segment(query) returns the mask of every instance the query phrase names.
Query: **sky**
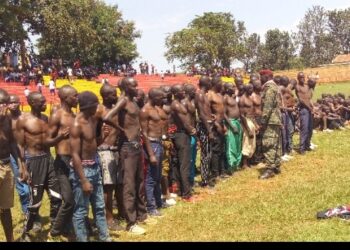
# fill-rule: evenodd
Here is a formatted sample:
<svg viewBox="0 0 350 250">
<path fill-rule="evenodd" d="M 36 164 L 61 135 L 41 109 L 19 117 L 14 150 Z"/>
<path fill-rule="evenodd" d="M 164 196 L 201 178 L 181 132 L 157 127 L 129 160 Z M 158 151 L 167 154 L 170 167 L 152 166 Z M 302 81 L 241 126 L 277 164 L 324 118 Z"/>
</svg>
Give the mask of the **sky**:
<svg viewBox="0 0 350 250">
<path fill-rule="evenodd" d="M 137 49 L 140 55 L 136 60 L 135 66 L 145 61 L 156 66 L 159 72 L 162 70 L 173 70 L 174 63 L 179 70 L 177 62 L 168 64 L 163 54 L 166 52 L 165 43 L 165 38 L 170 34 L 187 27 L 190 22 L 197 16 L 201 15 L 205 12 L 230 12 L 236 20 L 244 21 L 246 27 L 249 34 L 254 33 L 258 33 L 263 37 L 267 30 L 276 28 L 286 31 L 296 31 L 296 27 L 305 14 L 308 9 L 315 5 L 322 5 L 326 10 L 343 9 L 350 7 L 350 0 L 294 0 L 290 1 L 282 0 L 184 0 L 105 0 L 107 4 L 117 5 L 122 14 L 124 19 L 134 21 L 137 29 L 141 32 L 141 38 L 136 40 L 137 44 Z"/>
</svg>

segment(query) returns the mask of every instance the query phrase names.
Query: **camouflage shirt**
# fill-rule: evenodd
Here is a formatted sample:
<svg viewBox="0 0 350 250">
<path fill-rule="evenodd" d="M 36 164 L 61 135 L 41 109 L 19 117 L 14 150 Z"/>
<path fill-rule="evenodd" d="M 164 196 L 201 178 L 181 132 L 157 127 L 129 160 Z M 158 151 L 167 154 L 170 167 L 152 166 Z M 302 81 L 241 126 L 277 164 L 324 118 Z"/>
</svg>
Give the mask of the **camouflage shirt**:
<svg viewBox="0 0 350 250">
<path fill-rule="evenodd" d="M 280 109 L 281 103 L 282 102 L 281 97 L 277 84 L 273 81 L 271 80 L 266 83 L 263 88 L 262 97 L 262 124 L 269 125 L 282 125 L 282 118 Z"/>
</svg>

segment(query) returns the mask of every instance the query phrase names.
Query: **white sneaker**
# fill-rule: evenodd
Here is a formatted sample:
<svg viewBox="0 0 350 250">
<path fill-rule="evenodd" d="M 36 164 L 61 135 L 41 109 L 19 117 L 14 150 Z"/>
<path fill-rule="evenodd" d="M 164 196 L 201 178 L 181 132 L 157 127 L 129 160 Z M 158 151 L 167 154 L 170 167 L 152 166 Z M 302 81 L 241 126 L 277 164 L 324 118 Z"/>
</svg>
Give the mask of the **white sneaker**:
<svg viewBox="0 0 350 250">
<path fill-rule="evenodd" d="M 170 193 L 170 198 L 173 198 L 174 199 L 178 197 L 179 196 L 175 193 Z"/>
<path fill-rule="evenodd" d="M 172 198 L 168 199 L 164 202 L 168 205 L 171 206 L 177 205 L 176 204 L 176 200 Z"/>
<path fill-rule="evenodd" d="M 131 226 L 129 230 L 130 233 L 137 235 L 142 235 L 146 233 L 146 230 L 136 224 L 132 226 Z"/>
<path fill-rule="evenodd" d="M 281 160 L 286 162 L 290 160 L 287 156 L 288 155 L 285 155 L 281 157 Z"/>
</svg>

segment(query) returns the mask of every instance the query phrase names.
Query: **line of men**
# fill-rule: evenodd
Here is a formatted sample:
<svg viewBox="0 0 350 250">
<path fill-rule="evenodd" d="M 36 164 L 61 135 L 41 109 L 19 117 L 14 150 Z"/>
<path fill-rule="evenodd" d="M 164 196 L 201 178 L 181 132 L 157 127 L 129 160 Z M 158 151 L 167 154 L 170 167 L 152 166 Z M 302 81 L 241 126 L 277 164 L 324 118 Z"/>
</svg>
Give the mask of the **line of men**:
<svg viewBox="0 0 350 250">
<path fill-rule="evenodd" d="M 162 217 L 160 209 L 176 204 L 170 191 L 177 192 L 185 202 L 194 202 L 199 199 L 193 192 L 198 139 L 200 147 L 201 186 L 213 188 L 220 178 L 227 178 L 240 168 L 248 167 L 254 159 L 265 162 L 266 168 L 259 178 L 268 179 L 280 173 L 282 152 L 287 155 L 292 149 L 292 131 L 288 130 L 292 121 L 292 113 L 296 111 L 292 89 L 296 89 L 300 119 L 300 153 L 310 150 L 312 131 L 312 106 L 313 80 L 309 80 L 307 85 L 303 72 L 299 74 L 297 83 L 283 76 L 278 86 L 271 70 L 262 70 L 259 75 L 252 75 L 250 84 L 244 86 L 242 78 L 236 77 L 235 85 L 223 83 L 220 77 L 200 77 L 198 89 L 190 83 L 151 89 L 148 94 L 148 101 L 144 101 L 135 79 L 127 77 L 120 80 L 119 87 L 122 93 L 118 99 L 115 86 L 103 84 L 100 93 L 104 102 L 100 105 L 96 95 L 87 91 L 79 94 L 72 86 L 66 85 L 59 89 L 60 106 L 53 109 L 50 118 L 41 113 L 46 110 L 46 99 L 41 93 L 33 92 L 28 97 L 31 113 L 20 113 L 18 96 L 9 95 L 5 90 L 0 91 L 1 117 L 0 146 L 11 144 L 11 149 L 0 152 L 1 174 L 0 192 L 8 194 L 0 196 L 1 217 L 8 241 L 13 240 L 12 224 L 10 209 L 13 205 L 13 175 L 10 166 L 10 155 L 19 171 L 19 183 L 28 180 L 30 201 L 27 207 L 24 229 L 21 240 L 30 241 L 29 234 L 38 215 L 44 191 L 47 190 L 50 200 L 51 237 L 67 235 L 72 227 L 77 241 L 89 241 L 88 214 L 91 205 L 100 241 L 111 241 L 109 230 L 116 231 L 121 228 L 113 216 L 113 191 L 116 195 L 119 216 L 127 221 L 126 231 L 140 235 L 146 232 L 139 224 L 155 223 L 153 218 Z M 51 156 L 50 147 L 56 147 L 55 161 Z M 76 115 L 72 110 L 78 103 L 80 112 Z"/>
</svg>

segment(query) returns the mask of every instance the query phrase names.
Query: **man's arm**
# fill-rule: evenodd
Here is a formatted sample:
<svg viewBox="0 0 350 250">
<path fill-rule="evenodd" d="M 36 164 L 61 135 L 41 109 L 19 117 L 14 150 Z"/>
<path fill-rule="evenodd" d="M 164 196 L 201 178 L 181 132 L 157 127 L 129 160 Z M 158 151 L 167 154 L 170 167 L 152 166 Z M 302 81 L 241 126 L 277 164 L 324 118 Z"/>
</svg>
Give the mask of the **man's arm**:
<svg viewBox="0 0 350 250">
<path fill-rule="evenodd" d="M 118 121 L 116 124 L 117 119 L 115 119 L 115 116 L 117 116 L 121 110 L 125 108 L 127 103 L 127 97 L 124 97 L 120 99 L 114 108 L 109 111 L 103 118 L 103 122 L 104 122 L 109 125 L 122 131 L 124 131 L 124 129 L 119 126 Z"/>
<path fill-rule="evenodd" d="M 49 124 L 45 139 L 43 143 L 44 145 L 49 147 L 54 146 L 64 139 L 68 137 L 70 128 L 69 127 L 59 132 L 60 122 L 60 117 L 57 111 L 51 115 L 48 124 Z"/>
<path fill-rule="evenodd" d="M 152 149 L 151 144 L 148 137 L 148 127 L 149 115 L 146 109 L 144 107 L 140 112 L 140 119 L 141 131 L 143 138 L 144 143 L 146 147 L 147 152 L 149 156 L 150 163 L 153 165 L 155 165 L 157 164 L 157 160 Z"/>
<path fill-rule="evenodd" d="M 202 93 L 198 93 L 200 94 L 196 94 L 196 105 L 199 112 L 199 117 L 201 121 L 202 122 L 209 133 L 209 135 L 212 135 L 211 127 L 209 121 L 213 120 L 211 118 L 211 117 L 206 116 L 209 114 L 205 114 L 204 109 L 205 111 L 205 102 L 204 97 Z"/>
<path fill-rule="evenodd" d="M 83 192 L 87 194 L 91 194 L 93 190 L 93 187 L 86 177 L 84 173 L 81 158 L 81 142 L 82 144 L 81 137 L 82 134 L 81 127 L 76 120 L 73 126 L 71 129 L 70 134 L 70 138 L 71 154 L 73 162 L 73 166 L 75 171 L 79 177 L 82 186 Z"/>
<path fill-rule="evenodd" d="M 19 168 L 20 181 L 23 182 L 23 181 L 27 181 L 28 177 L 27 167 L 26 166 L 24 162 L 24 158 L 21 155 L 19 147 L 16 143 L 15 137 L 14 137 L 12 129 L 10 129 L 9 133 L 10 144 L 11 154 L 16 161 Z M 11 128 L 11 121 L 9 118 L 9 125 Z"/>
<path fill-rule="evenodd" d="M 195 128 L 191 126 L 189 119 L 187 119 L 187 114 L 182 113 L 179 104 L 173 103 L 171 107 L 172 107 L 173 112 L 175 112 L 183 124 L 186 130 L 190 135 L 194 135 L 196 133 L 196 129 Z"/>
</svg>

